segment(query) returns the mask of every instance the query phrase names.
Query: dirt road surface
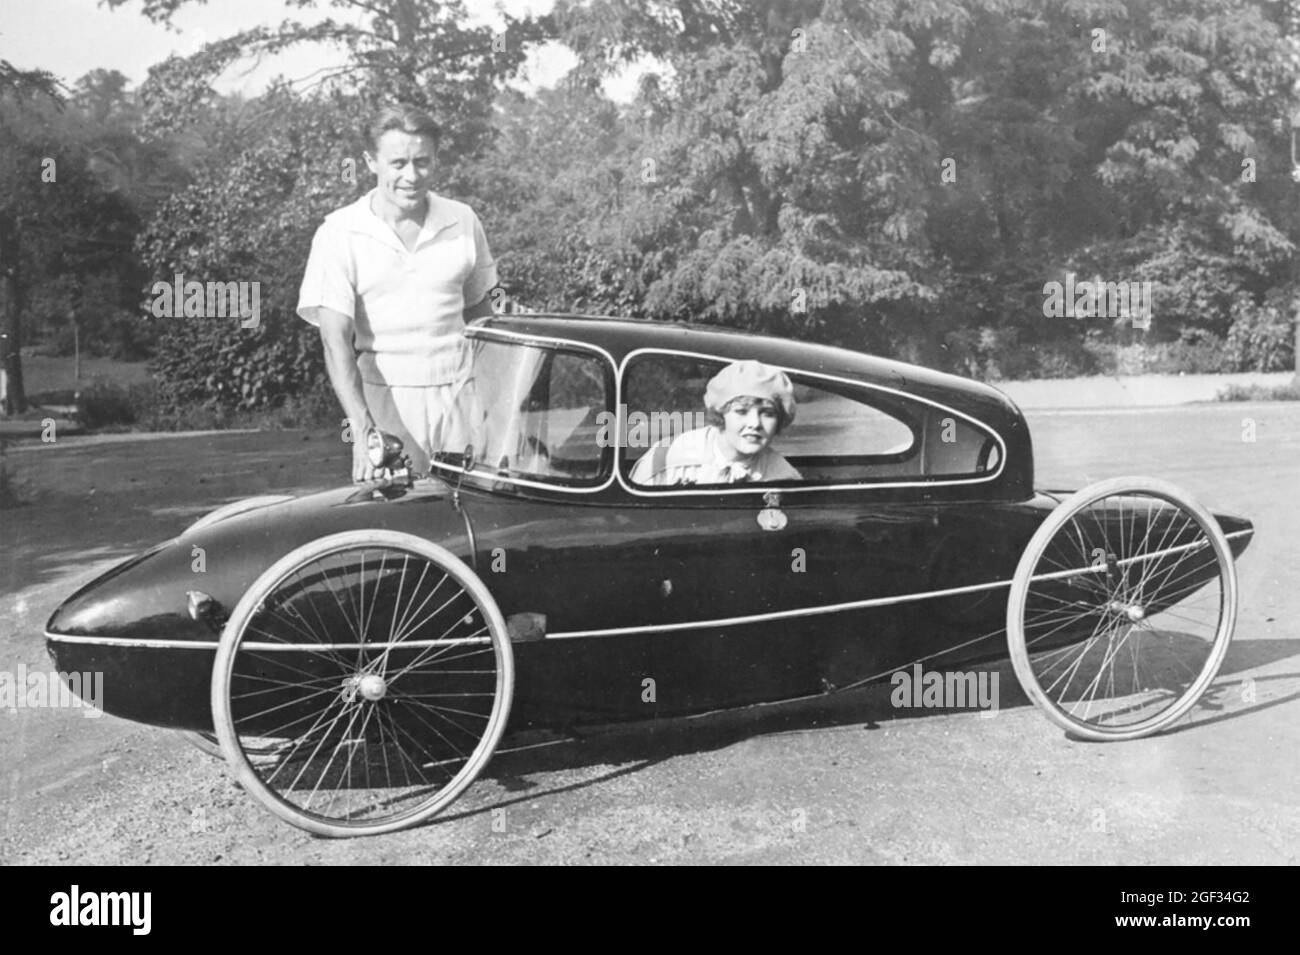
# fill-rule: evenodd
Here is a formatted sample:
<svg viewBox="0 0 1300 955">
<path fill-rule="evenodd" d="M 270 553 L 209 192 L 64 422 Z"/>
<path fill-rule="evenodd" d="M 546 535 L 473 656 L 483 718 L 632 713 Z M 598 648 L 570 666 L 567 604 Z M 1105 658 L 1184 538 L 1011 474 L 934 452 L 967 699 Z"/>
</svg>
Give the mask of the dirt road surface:
<svg viewBox="0 0 1300 955">
<path fill-rule="evenodd" d="M 1026 702 L 1008 665 L 997 669 L 1003 705 L 996 715 L 892 709 L 887 686 L 817 700 L 566 737 L 529 738 L 530 748 L 499 754 L 479 781 L 438 820 L 413 831 L 362 840 L 320 840 L 279 822 L 238 789 L 221 763 L 198 753 L 177 734 L 66 708 L 0 712 L 0 860 L 11 864 L 456 863 L 1168 863 L 1173 864 L 1294 863 L 1300 851 L 1300 681 L 1300 508 L 1300 405 L 1222 404 L 1167 409 L 1031 413 L 1040 488 L 1071 488 L 1115 474 L 1145 474 L 1179 483 L 1209 507 L 1250 516 L 1258 535 L 1240 562 L 1241 596 L 1237 636 L 1206 700 L 1170 733 L 1132 743 L 1092 744 L 1069 740 Z M 196 516 L 230 498 L 328 485 L 346 468 L 346 449 L 331 435 L 290 433 L 117 440 L 75 440 L 10 449 L 8 456 L 33 504 L 0 513 L 0 670 L 49 669 L 41 627 L 60 599 L 121 557 L 176 533 Z"/>
</svg>

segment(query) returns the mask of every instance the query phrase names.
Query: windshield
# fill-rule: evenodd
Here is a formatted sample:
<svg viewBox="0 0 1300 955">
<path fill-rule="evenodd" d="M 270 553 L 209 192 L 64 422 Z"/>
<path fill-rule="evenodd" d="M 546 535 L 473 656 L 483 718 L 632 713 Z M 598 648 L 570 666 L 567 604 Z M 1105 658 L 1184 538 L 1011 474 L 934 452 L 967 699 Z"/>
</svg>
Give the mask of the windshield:
<svg viewBox="0 0 1300 955">
<path fill-rule="evenodd" d="M 614 442 L 601 439 L 601 434 L 610 432 L 612 371 L 600 357 L 580 350 L 467 337 L 463 340 L 470 375 L 457 392 L 453 412 L 459 436 L 434 457 L 440 463 L 461 466 L 466 446 L 472 449 L 471 470 L 485 470 L 502 477 L 530 479 L 569 486 L 597 485 L 611 472 Z"/>
</svg>

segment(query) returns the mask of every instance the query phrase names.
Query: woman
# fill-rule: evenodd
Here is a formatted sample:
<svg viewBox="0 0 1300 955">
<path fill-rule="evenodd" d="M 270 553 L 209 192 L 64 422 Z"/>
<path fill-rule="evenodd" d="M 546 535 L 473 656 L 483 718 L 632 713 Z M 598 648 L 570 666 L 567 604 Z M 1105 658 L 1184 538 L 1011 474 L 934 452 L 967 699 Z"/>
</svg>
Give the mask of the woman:
<svg viewBox="0 0 1300 955">
<path fill-rule="evenodd" d="M 659 442 L 637 461 L 630 476 L 633 483 L 645 486 L 667 486 L 685 484 L 722 484 L 800 479 L 801 474 L 770 446 L 773 438 L 794 420 L 796 406 L 791 381 L 781 370 L 747 359 L 727 366 L 708 382 L 704 400 L 711 422 L 708 426 L 683 433 L 672 440 Z"/>
</svg>

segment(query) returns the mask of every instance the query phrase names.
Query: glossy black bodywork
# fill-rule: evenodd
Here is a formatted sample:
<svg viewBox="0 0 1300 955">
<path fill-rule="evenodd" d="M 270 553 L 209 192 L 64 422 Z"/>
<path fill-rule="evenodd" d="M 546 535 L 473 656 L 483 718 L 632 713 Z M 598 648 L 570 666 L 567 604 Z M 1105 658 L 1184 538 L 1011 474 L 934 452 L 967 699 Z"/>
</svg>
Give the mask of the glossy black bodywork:
<svg viewBox="0 0 1300 955">
<path fill-rule="evenodd" d="M 995 477 L 977 484 L 810 489 L 780 495 L 785 527 L 766 531 L 758 521 L 768 488 L 722 495 L 706 490 L 668 498 L 634 494 L 620 479 L 595 492 L 528 486 L 443 466 L 438 476 L 398 489 L 343 488 L 240 514 L 162 545 L 115 568 L 67 599 L 47 624 L 49 649 L 60 671 L 104 671 L 104 708 L 118 716 L 166 726 L 210 730 L 209 680 L 216 642 L 214 628 L 189 616 L 186 593 L 202 589 L 227 613 L 262 572 L 290 550 L 326 534 L 355 529 L 396 529 L 437 542 L 474 566 L 506 617 L 525 613 L 545 616 L 545 638 L 517 644 L 513 725 L 647 718 L 796 697 L 878 676 L 922 657 L 935 667 L 1005 655 L 1006 586 L 950 596 L 927 595 L 969 585 L 1010 581 L 1025 544 L 1060 498 L 1032 491 L 1032 444 L 1023 418 L 1009 399 L 985 385 L 843 350 L 696 328 L 624 321 L 529 317 L 477 322 L 470 332 L 543 342 L 576 342 L 606 353 L 616 368 L 636 349 L 657 348 L 760 361 L 868 382 L 925 398 L 978 420 L 1002 437 L 1006 455 Z M 842 608 L 839 604 L 918 596 L 877 606 Z M 1226 530 L 1249 529 L 1249 521 L 1220 516 Z M 150 640 L 181 641 L 183 646 L 132 645 Z M 195 548 L 202 548 L 204 571 L 195 572 Z M 1249 534 L 1234 539 L 1234 552 L 1245 548 Z"/>
</svg>

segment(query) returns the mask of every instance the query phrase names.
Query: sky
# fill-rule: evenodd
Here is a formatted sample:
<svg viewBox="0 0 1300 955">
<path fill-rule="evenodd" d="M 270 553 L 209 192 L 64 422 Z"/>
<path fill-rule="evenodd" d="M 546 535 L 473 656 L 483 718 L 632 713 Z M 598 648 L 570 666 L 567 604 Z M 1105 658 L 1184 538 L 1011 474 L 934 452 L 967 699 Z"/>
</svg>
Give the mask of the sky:
<svg viewBox="0 0 1300 955">
<path fill-rule="evenodd" d="M 356 14 L 333 8 L 324 0 L 315 11 L 290 8 L 280 0 L 211 0 L 207 4 L 187 3 L 173 18 L 174 30 L 152 23 L 142 14 L 143 0 L 133 0 L 113 10 L 95 0 L 0 0 L 0 57 L 21 69 L 47 69 L 68 85 L 93 68 L 117 69 L 136 86 L 146 78 L 149 67 L 173 54 L 187 55 L 206 43 L 258 25 L 273 25 L 290 18 L 312 23 L 327 16 L 357 21 Z M 326 45 L 293 49 L 261 63 L 234 65 L 216 84 L 220 92 L 256 95 L 277 74 L 298 80 L 343 62 L 342 54 Z M 577 61 L 572 52 L 560 44 L 550 44 L 532 51 L 520 86 L 527 89 L 554 85 Z M 493 23 L 498 7 L 513 14 L 549 12 L 555 0 L 463 0 L 472 21 Z M 638 70 L 608 81 L 606 93 L 624 102 L 633 96 Z"/>
</svg>

